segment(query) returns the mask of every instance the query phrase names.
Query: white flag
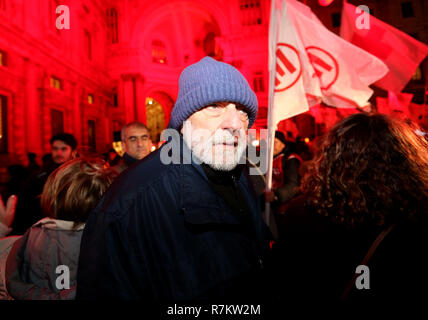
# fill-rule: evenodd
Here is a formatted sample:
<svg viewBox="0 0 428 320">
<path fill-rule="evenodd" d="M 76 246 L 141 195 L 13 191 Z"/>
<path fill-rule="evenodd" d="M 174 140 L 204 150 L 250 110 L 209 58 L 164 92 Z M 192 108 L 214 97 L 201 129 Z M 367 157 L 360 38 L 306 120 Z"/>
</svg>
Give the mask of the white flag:
<svg viewBox="0 0 428 320">
<path fill-rule="evenodd" d="M 346 41 L 327 29 L 312 12 L 308 12 L 309 8 L 295 0 L 287 0 L 289 7 L 289 15 L 300 39 L 313 66 L 320 83 L 322 92 L 322 101 L 330 106 L 343 107 L 362 107 L 366 105 L 373 92 L 368 86 L 374 82 L 382 78 L 388 71 L 387 66 L 378 58 Z"/>
<path fill-rule="evenodd" d="M 321 96 L 321 92 L 318 79 L 311 78 L 315 72 L 311 64 L 289 16 L 288 11 L 288 4 L 284 1 L 276 1 L 275 5 L 272 5 L 269 43 L 270 71 L 274 73 L 274 84 L 273 104 L 271 112 L 272 116 L 272 123 L 275 128 L 278 122 L 309 110 L 309 105 L 318 103 Z"/>
</svg>

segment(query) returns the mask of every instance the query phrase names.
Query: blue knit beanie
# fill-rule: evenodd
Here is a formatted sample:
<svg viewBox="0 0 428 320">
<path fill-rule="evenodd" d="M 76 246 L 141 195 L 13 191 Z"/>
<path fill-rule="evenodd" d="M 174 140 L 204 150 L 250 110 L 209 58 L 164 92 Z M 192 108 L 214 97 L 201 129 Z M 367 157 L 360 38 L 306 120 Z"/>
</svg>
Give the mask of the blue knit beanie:
<svg viewBox="0 0 428 320">
<path fill-rule="evenodd" d="M 230 65 L 222 62 L 217 61 L 210 57 L 205 57 L 198 62 L 189 66 L 182 71 L 179 80 L 179 90 L 177 100 L 172 111 L 169 126 L 170 128 L 179 129 L 185 120 L 195 112 L 215 102 L 228 101 L 242 104 L 248 109 L 249 115 L 249 127 L 251 127 L 255 120 L 257 115 L 258 105 L 257 97 L 242 74 L 237 69 Z"/>
</svg>

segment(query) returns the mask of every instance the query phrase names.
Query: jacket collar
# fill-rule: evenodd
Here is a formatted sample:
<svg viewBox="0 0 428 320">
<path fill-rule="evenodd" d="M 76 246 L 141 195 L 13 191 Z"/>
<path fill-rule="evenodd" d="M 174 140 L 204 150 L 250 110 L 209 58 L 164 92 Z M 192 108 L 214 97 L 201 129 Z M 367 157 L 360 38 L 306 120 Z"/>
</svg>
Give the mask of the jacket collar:
<svg viewBox="0 0 428 320">
<path fill-rule="evenodd" d="M 46 217 L 39 221 L 32 226 L 36 227 L 40 227 L 48 229 L 52 229 L 70 231 L 78 231 L 83 230 L 85 225 L 84 223 L 80 224 L 75 227 L 75 223 L 72 221 L 61 220 L 57 219 L 53 219 L 49 217 Z"/>
<path fill-rule="evenodd" d="M 232 176 L 231 172 L 218 172 L 212 169 L 208 169 L 204 170 L 203 165 L 196 162 L 192 157 L 192 153 L 180 135 L 180 142 L 182 154 L 181 159 L 185 161 L 180 162 L 180 169 L 181 209 L 184 214 L 185 220 L 193 224 L 227 224 L 236 225 L 240 223 L 237 217 L 225 203 L 223 199 L 215 193 L 210 184 L 210 179 L 225 180 Z M 238 185 L 242 188 L 245 193 L 249 191 L 245 184 L 245 175 L 241 173 L 243 168 L 239 167 L 232 174 L 236 176 Z"/>
<path fill-rule="evenodd" d="M 125 154 L 124 152 L 123 159 L 128 166 L 130 166 L 139 160 L 134 158 L 133 157 L 126 153 Z"/>
</svg>

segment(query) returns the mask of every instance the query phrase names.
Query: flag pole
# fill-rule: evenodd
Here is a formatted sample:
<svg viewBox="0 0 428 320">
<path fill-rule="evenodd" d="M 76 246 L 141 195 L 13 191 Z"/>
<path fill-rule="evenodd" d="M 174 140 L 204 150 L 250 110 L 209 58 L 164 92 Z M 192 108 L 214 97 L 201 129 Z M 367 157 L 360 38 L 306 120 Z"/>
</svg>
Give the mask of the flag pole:
<svg viewBox="0 0 428 320">
<path fill-rule="evenodd" d="M 272 187 L 272 180 L 273 162 L 274 130 L 273 113 L 272 113 L 274 94 L 274 87 L 270 84 L 269 89 L 268 112 L 268 124 L 267 157 L 267 162 L 266 185 L 266 190 L 267 192 L 271 191 Z M 270 203 L 265 201 L 265 221 L 269 226 L 270 214 Z M 274 77 L 275 76 L 274 71 L 270 70 Z M 275 80 L 271 81 L 272 75 L 270 75 L 270 83 L 271 83 Z"/>
<path fill-rule="evenodd" d="M 268 65 L 269 73 L 269 82 L 268 105 L 268 126 L 266 162 L 267 163 L 266 184 L 266 190 L 267 192 L 271 191 L 272 183 L 273 159 L 274 131 L 273 133 L 274 125 L 273 112 L 274 98 L 275 76 L 277 38 L 277 34 L 278 30 L 277 20 L 275 16 L 275 0 L 271 0 L 271 10 L 269 40 L 269 67 Z M 265 221 L 268 226 L 270 225 L 270 203 L 266 201 L 265 204 Z"/>
</svg>

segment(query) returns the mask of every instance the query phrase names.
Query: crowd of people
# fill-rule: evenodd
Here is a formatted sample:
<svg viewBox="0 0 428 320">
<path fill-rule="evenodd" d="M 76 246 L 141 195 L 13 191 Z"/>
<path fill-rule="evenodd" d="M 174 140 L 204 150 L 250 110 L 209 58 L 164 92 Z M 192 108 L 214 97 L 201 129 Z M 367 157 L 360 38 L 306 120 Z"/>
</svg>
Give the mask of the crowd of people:
<svg viewBox="0 0 428 320">
<path fill-rule="evenodd" d="M 158 150 L 151 152 L 152 143 L 149 130 L 144 124 L 137 122 L 128 123 L 121 132 L 123 158 L 107 154 L 105 158 L 78 156 L 76 139 L 70 134 L 54 135 L 51 140 L 52 155 L 40 168 L 29 153 L 30 165 L 26 168 L 10 167 L 13 176 L 0 203 L 0 289 L 0 298 L 21 300 L 38 299 L 142 299 L 146 301 L 270 301 L 279 302 L 323 300 L 333 302 L 344 300 L 426 299 L 428 230 L 428 142 L 409 124 L 382 114 L 358 113 L 343 119 L 318 140 L 313 156 L 282 132 L 275 132 L 272 186 L 270 190 L 256 186 L 241 158 L 245 156 L 247 131 L 256 119 L 258 107 L 256 96 L 241 73 L 231 65 L 206 57 L 184 69 L 180 76 L 178 97 L 171 114 L 169 129 L 177 131 L 177 138 L 172 137 Z M 275 223 L 274 229 L 263 220 L 264 202 L 270 203 Z"/>
</svg>

